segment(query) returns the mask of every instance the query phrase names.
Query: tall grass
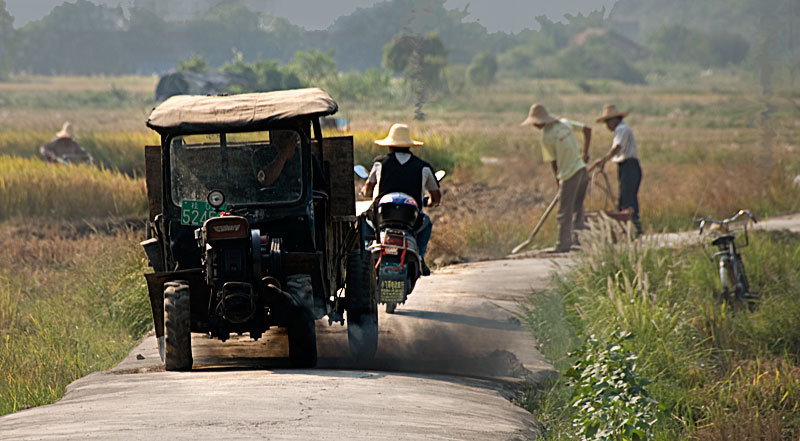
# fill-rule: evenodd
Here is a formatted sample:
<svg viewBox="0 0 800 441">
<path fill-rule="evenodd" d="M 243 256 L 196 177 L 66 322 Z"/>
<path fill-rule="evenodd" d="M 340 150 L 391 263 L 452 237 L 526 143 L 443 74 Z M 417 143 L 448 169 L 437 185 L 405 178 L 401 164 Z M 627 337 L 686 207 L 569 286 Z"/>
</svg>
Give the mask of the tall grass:
<svg viewBox="0 0 800 441">
<path fill-rule="evenodd" d="M 607 340 L 620 331 L 633 333 L 626 348 L 637 356 L 640 374 L 653 381 L 647 388 L 662 407 L 652 434 L 657 439 L 797 439 L 800 432 L 800 334 L 795 324 L 800 320 L 800 269 L 795 265 L 800 254 L 800 236 L 784 232 L 759 232 L 754 235 L 751 247 L 742 251 L 753 289 L 759 290 L 759 303 L 755 311 L 724 304 L 715 294 L 718 282 L 715 267 L 696 246 L 679 249 L 659 249 L 642 242 L 614 241 L 601 231 L 584 237 L 586 251 L 572 270 L 558 280 L 556 291 L 532 297 L 529 323 L 547 355 L 565 373 L 574 362 L 566 355 L 591 334 Z M 548 386 L 554 393 L 531 401 L 552 425 L 547 439 L 572 439 L 567 424 L 577 410 L 570 408 L 570 387 L 562 380 Z"/>
<path fill-rule="evenodd" d="M 0 257 L 0 373 L 0 415 L 26 408 L 54 402 L 62 396 L 67 384 L 91 372 L 110 368 L 126 355 L 132 346 L 150 327 L 149 306 L 142 274 L 145 266 L 136 244 L 136 237 L 131 232 L 119 231 L 113 234 L 82 236 L 69 228 L 59 229 L 42 223 L 35 226 L 16 227 L 6 224 L 0 228 L 0 245 L 5 251 Z"/>
<path fill-rule="evenodd" d="M 36 159 L 29 159 L 0 156 L 0 221 L 16 218 L 38 217 L 75 220 L 103 217 L 131 217 L 144 218 L 147 208 L 145 184 L 143 180 L 126 176 L 106 169 L 98 169 L 83 165 L 66 166 L 46 163 Z"/>
<path fill-rule="evenodd" d="M 155 132 L 148 133 L 143 131 L 135 132 L 130 131 L 100 132 L 81 132 L 77 140 L 94 158 L 96 163 L 108 169 L 113 169 L 131 175 L 144 176 L 144 145 L 160 145 L 160 140 Z M 0 155 L 5 155 L 29 158 L 38 156 L 40 147 L 48 142 L 53 138 L 53 134 L 40 130 L 17 130 L 4 130 L 0 136 Z"/>
</svg>

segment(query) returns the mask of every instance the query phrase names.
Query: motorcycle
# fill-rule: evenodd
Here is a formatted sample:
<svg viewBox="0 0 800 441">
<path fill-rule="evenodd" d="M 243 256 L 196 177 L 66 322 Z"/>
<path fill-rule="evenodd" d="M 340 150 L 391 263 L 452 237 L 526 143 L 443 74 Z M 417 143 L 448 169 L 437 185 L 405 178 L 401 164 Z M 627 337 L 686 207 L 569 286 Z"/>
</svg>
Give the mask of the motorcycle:
<svg viewBox="0 0 800 441">
<path fill-rule="evenodd" d="M 371 255 L 376 282 L 378 303 L 385 304 L 386 312 L 390 314 L 394 313 L 398 305 L 404 304 L 414 288 L 418 279 L 422 273 L 422 258 L 417 242 L 416 231 L 419 227 L 418 222 L 422 213 L 415 199 L 410 195 L 395 191 L 382 196 L 362 213 L 362 217 L 375 233 L 372 237 L 367 237 L 365 245 Z M 361 166 L 356 166 L 356 174 L 363 178 L 367 177 L 366 170 Z M 435 173 L 436 181 L 440 181 L 447 175 L 443 169 Z M 423 203 L 427 205 L 427 195 Z"/>
</svg>

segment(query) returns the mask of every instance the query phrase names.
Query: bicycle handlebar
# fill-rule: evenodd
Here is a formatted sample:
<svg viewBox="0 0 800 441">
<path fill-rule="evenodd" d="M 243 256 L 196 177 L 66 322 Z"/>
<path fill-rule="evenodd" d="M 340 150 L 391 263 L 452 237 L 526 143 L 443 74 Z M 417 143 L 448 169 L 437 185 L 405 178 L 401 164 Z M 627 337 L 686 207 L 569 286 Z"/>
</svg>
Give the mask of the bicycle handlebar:
<svg viewBox="0 0 800 441">
<path fill-rule="evenodd" d="M 748 216 L 754 223 L 758 223 L 758 222 L 755 216 L 747 210 L 743 209 L 738 211 L 735 215 L 727 219 L 721 220 L 717 220 L 709 218 L 696 218 L 694 222 L 700 222 L 699 233 L 702 234 L 704 230 L 706 223 L 713 223 L 725 226 L 730 223 L 734 222 L 744 215 Z"/>
</svg>

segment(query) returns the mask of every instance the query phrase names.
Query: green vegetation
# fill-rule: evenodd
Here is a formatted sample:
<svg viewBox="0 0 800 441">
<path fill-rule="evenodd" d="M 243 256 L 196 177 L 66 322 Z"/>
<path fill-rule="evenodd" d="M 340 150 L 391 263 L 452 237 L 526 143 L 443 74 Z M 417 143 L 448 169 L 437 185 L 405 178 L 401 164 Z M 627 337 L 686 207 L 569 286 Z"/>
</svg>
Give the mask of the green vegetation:
<svg viewBox="0 0 800 441">
<path fill-rule="evenodd" d="M 130 231 L 113 231 L 109 233 L 81 233 L 73 227 L 28 219 L 26 227 L 15 227 L 5 224 L 0 229 L 0 244 L 5 251 L 0 257 L 0 381 L 0 416 L 30 407 L 52 403 L 61 397 L 69 383 L 92 372 L 110 368 L 119 362 L 151 326 L 150 309 L 143 276 L 144 263 L 137 245 L 137 235 Z"/>
<path fill-rule="evenodd" d="M 93 168 L 86 165 L 63 166 L 45 163 L 37 159 L 14 158 L 0 155 L 0 220 L 40 218 L 75 220 L 99 218 L 143 218 L 147 208 L 144 182 L 140 179 L 133 178 L 111 171 Z"/>
<path fill-rule="evenodd" d="M 795 76 L 797 69 L 795 46 L 798 10 L 791 0 L 736 0 L 734 6 L 720 0 L 705 4 L 676 0 L 635 4 L 621 0 L 607 16 L 604 9 L 586 14 L 568 15 L 558 22 L 543 16 L 531 18 L 530 28 L 516 34 L 492 33 L 471 18 L 469 9 L 447 9 L 445 0 L 394 0 L 382 2 L 337 19 L 327 30 L 308 31 L 282 19 L 250 11 L 242 1 L 225 2 L 180 24 L 166 22 L 152 11 L 137 7 L 108 7 L 80 0 L 55 7 L 48 16 L 14 30 L 12 17 L 0 7 L 0 75 L 14 71 L 41 74 L 119 74 L 139 72 L 163 72 L 176 64 L 181 72 L 201 73 L 229 62 L 232 48 L 237 57 L 229 68 L 246 78 L 240 89 L 270 90 L 290 84 L 317 84 L 313 76 L 297 83 L 290 72 L 276 66 L 300 62 L 294 54 L 307 53 L 317 61 L 322 60 L 314 51 L 328 55 L 343 72 L 364 71 L 384 65 L 389 73 L 423 77 L 437 82 L 446 64 L 467 66 L 484 53 L 496 54 L 500 70 L 538 78 L 614 79 L 639 84 L 651 74 L 701 68 L 729 67 L 758 73 L 768 65 L 765 75 Z M 270 82 L 252 82 L 251 71 L 239 72 L 241 62 L 261 64 L 255 71 L 268 71 Z M 486 69 L 473 67 L 474 80 L 486 82 Z M 602 37 L 593 43 L 586 33 Z M 394 62 L 418 58 L 414 63 Z"/>
<path fill-rule="evenodd" d="M 13 26 L 14 18 L 8 13 L 5 0 L 0 0 L 0 80 L 5 80 L 14 69 L 14 60 L 16 48 L 16 32 Z"/>
<path fill-rule="evenodd" d="M 558 279 L 555 291 L 533 295 L 527 320 L 545 353 L 565 376 L 528 395 L 526 403 L 547 425 L 547 440 L 576 440 L 574 422 L 585 432 L 593 427 L 611 428 L 605 438 L 585 436 L 586 439 L 637 439 L 622 432 L 623 426 L 649 428 L 648 436 L 660 440 L 691 439 L 796 439 L 800 433 L 800 334 L 794 325 L 800 318 L 800 299 L 795 295 L 800 286 L 800 272 L 794 263 L 800 258 L 800 236 L 786 232 L 757 232 L 751 239 L 752 246 L 742 251 L 752 287 L 759 291 L 759 303 L 755 311 L 724 304 L 714 293 L 719 290 L 716 268 L 696 245 L 675 249 L 656 248 L 640 242 L 613 241 L 608 225 L 583 238 L 585 251 L 572 271 Z M 612 400 L 627 411 L 615 413 L 592 406 L 589 389 Z M 629 376 L 634 372 L 641 379 L 649 379 L 646 389 L 660 407 L 647 409 L 647 396 L 642 394 L 644 383 Z M 568 355 L 588 341 L 588 350 Z M 656 422 L 650 426 L 651 412 L 655 412 Z M 610 344 L 611 351 L 595 351 Z"/>
</svg>

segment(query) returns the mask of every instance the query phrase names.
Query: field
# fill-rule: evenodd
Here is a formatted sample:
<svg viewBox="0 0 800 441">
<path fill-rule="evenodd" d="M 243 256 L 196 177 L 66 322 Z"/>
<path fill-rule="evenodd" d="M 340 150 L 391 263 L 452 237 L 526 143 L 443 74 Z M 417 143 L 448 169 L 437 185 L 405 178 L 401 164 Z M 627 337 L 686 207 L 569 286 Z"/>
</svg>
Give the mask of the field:
<svg viewBox="0 0 800 441">
<path fill-rule="evenodd" d="M 396 121 L 410 122 L 416 136 L 426 142 L 418 154 L 450 173 L 443 186 L 444 205 L 430 211 L 436 223 L 428 261 L 436 265 L 503 256 L 527 234 L 557 190 L 549 167 L 542 162 L 535 129 L 518 127 L 532 102 L 542 102 L 554 113 L 593 126 L 592 156 L 596 158 L 607 152 L 612 135 L 593 120 L 606 102 L 632 112 L 628 120 L 637 137 L 644 173 L 640 202 L 645 229 L 652 232 L 688 228 L 696 215 L 723 216 L 748 207 L 760 217 L 800 210 L 800 192 L 791 182 L 800 172 L 800 141 L 796 140 L 800 101 L 778 91 L 766 98 L 744 79 L 719 74 L 676 86 L 665 81 L 644 86 L 628 86 L 606 81 L 575 83 L 566 81 L 501 78 L 493 87 L 437 97 L 426 105 L 426 121 L 413 123 L 411 106 L 401 102 L 340 102 L 341 116 L 349 119 L 356 142 L 356 161 L 367 166 L 380 150 L 372 144 Z M 8 250 L 0 267 L 0 414 L 56 400 L 70 381 L 93 370 L 112 366 L 148 328 L 149 317 L 141 274 L 145 267 L 138 247 L 146 205 L 143 179 L 143 145 L 158 143 L 158 137 L 145 128 L 155 78 L 18 77 L 0 85 L 0 240 Z M 54 166 L 36 160 L 39 146 L 48 141 L 68 119 L 76 128 L 78 141 L 96 157 L 102 169 Z M 591 210 L 613 208 L 614 202 L 595 186 L 586 207 Z M 552 246 L 556 229 L 553 215 L 534 245 L 538 247 Z M 610 180 L 615 183 L 615 169 L 607 168 Z M 132 231 L 119 225 L 139 225 Z M 767 363 L 780 363 L 772 356 Z"/>
</svg>

